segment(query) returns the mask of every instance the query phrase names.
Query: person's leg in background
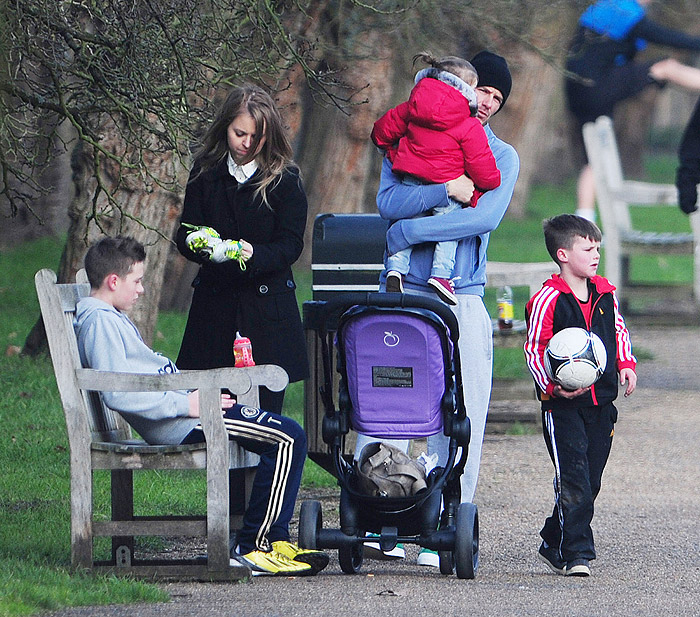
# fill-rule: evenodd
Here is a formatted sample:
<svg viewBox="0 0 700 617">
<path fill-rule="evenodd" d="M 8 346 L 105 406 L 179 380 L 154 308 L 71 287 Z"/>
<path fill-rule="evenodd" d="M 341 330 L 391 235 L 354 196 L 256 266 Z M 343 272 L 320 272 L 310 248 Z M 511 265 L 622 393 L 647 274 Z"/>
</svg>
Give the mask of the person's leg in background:
<svg viewBox="0 0 700 617">
<path fill-rule="evenodd" d="M 580 129 L 585 122 L 593 121 L 602 114 L 612 118 L 615 104 L 636 95 L 649 86 L 653 85 L 660 88 L 669 83 L 691 91 L 700 91 L 700 69 L 683 64 L 671 57 L 657 62 L 631 62 L 623 66 L 616 67 L 598 79 L 592 88 L 570 80 L 566 81 L 567 101 L 571 112 L 576 116 L 580 135 Z M 595 187 L 593 174 L 589 165 L 585 164 L 580 170 L 577 183 L 577 205 L 576 214 L 595 222 Z M 580 147 L 574 144 L 574 152 Z"/>
<path fill-rule="evenodd" d="M 466 408 L 471 424 L 471 436 L 468 457 L 461 483 L 462 493 L 461 502 L 473 502 L 478 480 L 482 447 L 492 386 L 493 354 L 493 336 L 491 320 L 481 296 L 459 295 L 459 305 L 454 309 L 460 328 L 459 348 L 462 365 L 463 390 Z"/>
<path fill-rule="evenodd" d="M 358 432 L 354 454 L 354 461 L 359 461 L 363 448 L 372 443 L 380 442 L 390 444 L 408 454 L 410 444 L 410 440 L 406 439 L 390 439 L 374 437 Z M 388 560 L 402 559 L 405 558 L 405 546 L 400 542 L 392 551 L 382 552 L 378 542 L 369 542 L 364 544 L 364 556 L 369 559 Z"/>
<path fill-rule="evenodd" d="M 595 182 L 592 168 L 588 163 L 581 168 L 577 181 L 577 208 L 575 214 L 588 220 L 595 222 L 596 218 L 595 203 Z"/>
<path fill-rule="evenodd" d="M 283 404 L 286 390 L 284 390 L 277 392 L 272 391 L 265 387 L 259 387 L 259 404 L 260 408 L 277 414 L 282 415 Z"/>
<path fill-rule="evenodd" d="M 679 149 L 679 165 L 676 175 L 676 182 L 679 198 L 679 205 L 682 211 L 689 214 L 697 210 L 697 186 L 700 182 L 700 98 L 686 127 Z"/>
</svg>

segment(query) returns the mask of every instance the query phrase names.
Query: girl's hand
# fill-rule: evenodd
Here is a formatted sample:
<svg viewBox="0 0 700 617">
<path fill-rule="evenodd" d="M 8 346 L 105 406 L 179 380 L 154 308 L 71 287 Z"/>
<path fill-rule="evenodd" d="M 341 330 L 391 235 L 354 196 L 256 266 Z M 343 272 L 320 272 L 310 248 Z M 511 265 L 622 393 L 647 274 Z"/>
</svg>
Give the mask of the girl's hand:
<svg viewBox="0 0 700 617">
<path fill-rule="evenodd" d="M 246 261 L 252 257 L 253 253 L 253 246 L 245 240 L 241 239 L 240 241 L 241 249 L 241 255 Z"/>
<path fill-rule="evenodd" d="M 253 252 L 252 245 L 243 240 L 225 240 L 215 246 L 209 260 L 215 263 L 222 263 L 233 260 L 237 261 L 242 271 L 246 269 L 245 262 L 252 256 Z"/>
</svg>

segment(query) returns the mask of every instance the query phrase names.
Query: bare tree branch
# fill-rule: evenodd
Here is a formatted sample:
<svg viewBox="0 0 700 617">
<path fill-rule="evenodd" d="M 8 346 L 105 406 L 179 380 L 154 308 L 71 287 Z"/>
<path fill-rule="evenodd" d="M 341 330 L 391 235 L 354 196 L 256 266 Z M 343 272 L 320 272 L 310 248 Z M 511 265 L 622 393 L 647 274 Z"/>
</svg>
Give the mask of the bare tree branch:
<svg viewBox="0 0 700 617">
<path fill-rule="evenodd" d="M 21 204 L 31 209 L 31 198 L 44 189 L 35 179 L 50 162 L 53 155 L 48 149 L 55 127 L 67 120 L 100 162 L 111 161 L 111 167 L 140 174 L 143 179 L 177 191 L 176 179 L 155 173 L 143 162 L 155 152 L 172 152 L 185 157 L 200 128 L 210 119 L 213 89 L 218 84 L 227 85 L 248 80 L 274 87 L 282 73 L 298 64 L 318 99 L 341 108 L 351 104 L 352 95 L 338 79 L 338 73 L 322 63 L 315 44 L 290 30 L 290 23 L 302 30 L 311 17 L 307 9 L 316 3 L 305 0 L 146 0 L 140 3 L 115 0 L 9 0 L 0 11 L 0 18 L 7 24 L 0 31 L 0 192 L 13 216 Z M 94 204 L 101 194 L 110 200 L 123 180 L 121 171 L 106 180 L 102 165 L 94 165 Z M 102 127 L 109 125 L 117 128 L 124 150 L 114 153 L 103 142 Z M 45 151 L 38 157 L 38 141 L 42 141 Z M 332 0 L 320 4 L 332 6 Z M 112 199 L 112 207 L 121 207 Z"/>
</svg>

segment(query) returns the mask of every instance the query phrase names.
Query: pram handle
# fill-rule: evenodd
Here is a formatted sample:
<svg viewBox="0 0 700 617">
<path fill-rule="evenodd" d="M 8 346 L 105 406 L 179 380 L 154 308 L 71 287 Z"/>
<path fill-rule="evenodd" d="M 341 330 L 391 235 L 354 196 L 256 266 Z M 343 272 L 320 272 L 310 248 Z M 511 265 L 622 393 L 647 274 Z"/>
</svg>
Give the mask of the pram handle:
<svg viewBox="0 0 700 617">
<path fill-rule="evenodd" d="M 456 317 L 452 310 L 441 301 L 421 295 L 384 292 L 347 292 L 332 299 L 318 303 L 323 305 L 321 311 L 327 317 L 336 313 L 340 314 L 352 306 L 372 306 L 394 308 L 419 308 L 429 310 L 438 315 L 447 326 L 452 342 L 456 345 L 459 338 L 459 325 Z"/>
</svg>

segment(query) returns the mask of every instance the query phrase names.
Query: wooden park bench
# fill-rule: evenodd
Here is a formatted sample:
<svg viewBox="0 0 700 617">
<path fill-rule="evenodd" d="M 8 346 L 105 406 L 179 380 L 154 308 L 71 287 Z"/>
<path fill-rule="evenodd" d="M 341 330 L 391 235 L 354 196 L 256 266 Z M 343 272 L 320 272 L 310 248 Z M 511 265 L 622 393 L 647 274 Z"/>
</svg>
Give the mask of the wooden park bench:
<svg viewBox="0 0 700 617">
<path fill-rule="evenodd" d="M 692 297 L 695 303 L 700 302 L 700 257 L 699 253 L 700 231 L 700 211 L 689 215 L 691 230 L 685 234 L 660 231 L 643 231 L 635 227 L 630 212 L 630 206 L 666 206 L 677 207 L 677 190 L 674 184 L 656 184 L 624 179 L 612 121 L 609 117 L 603 116 L 583 126 L 583 135 L 588 159 L 594 174 L 596 195 L 604 236 L 605 276 L 610 279 L 617 288 L 619 297 L 626 301 L 634 291 L 652 292 L 658 297 L 666 297 L 679 287 L 668 285 L 635 285 L 630 279 L 630 260 L 633 256 L 654 254 L 659 255 L 689 254 L 693 256 L 693 274 Z"/>
<path fill-rule="evenodd" d="M 224 425 L 220 405 L 220 388 L 228 388 L 241 403 L 258 406 L 258 386 L 263 385 L 274 391 L 283 390 L 288 380 L 285 371 L 277 366 L 264 366 L 188 371 L 164 375 L 116 373 L 86 369 L 81 366 L 73 324 L 76 302 L 90 293 L 89 283 L 57 284 L 55 272 L 41 269 L 34 277 L 58 388 L 65 416 L 70 449 L 71 500 L 71 559 L 73 567 L 149 579 L 233 580 L 250 577 L 250 571 L 246 566 L 229 562 L 229 530 L 240 525 L 241 516 L 230 516 L 229 469 L 245 469 L 247 493 L 259 458 L 229 440 Z M 200 393 L 200 413 L 207 444 L 177 445 L 150 445 L 133 437 L 129 425 L 116 413 L 103 405 L 99 391 L 161 391 L 198 389 Z M 139 516 L 134 513 L 133 472 L 142 470 L 206 470 L 206 515 L 180 516 Z M 206 538 L 207 558 L 171 560 L 138 558 L 134 551 L 134 536 L 185 536 Z M 111 478 L 111 520 L 98 520 L 93 513 L 93 470 L 108 470 Z M 98 536 L 112 537 L 111 560 L 97 561 L 93 557 L 93 538 Z"/>
</svg>

